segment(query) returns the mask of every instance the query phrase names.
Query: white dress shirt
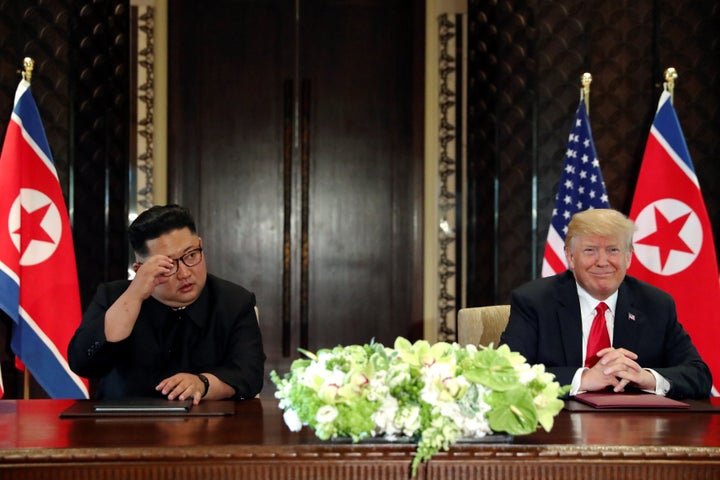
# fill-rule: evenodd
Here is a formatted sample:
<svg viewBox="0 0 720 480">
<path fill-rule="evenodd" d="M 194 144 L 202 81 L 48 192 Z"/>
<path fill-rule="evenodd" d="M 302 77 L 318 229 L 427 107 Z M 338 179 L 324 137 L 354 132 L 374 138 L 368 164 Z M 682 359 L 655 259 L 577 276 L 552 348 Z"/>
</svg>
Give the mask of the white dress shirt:
<svg viewBox="0 0 720 480">
<path fill-rule="evenodd" d="M 577 288 L 579 299 L 581 313 L 582 329 L 582 358 L 585 359 L 589 334 L 596 312 L 596 307 L 600 302 L 594 298 L 577 283 Z M 611 345 L 613 344 L 614 322 L 618 295 L 617 291 L 603 301 L 609 307 L 605 314 L 606 323 Z M 652 369 L 646 368 L 656 378 L 656 386 L 655 390 L 648 390 L 648 392 L 664 396 L 669 391 L 670 387 L 669 381 Z M 581 367 L 576 372 L 572 380 L 570 394 L 571 396 L 585 392 L 580 390 L 580 386 L 582 373 L 588 367 Z"/>
</svg>

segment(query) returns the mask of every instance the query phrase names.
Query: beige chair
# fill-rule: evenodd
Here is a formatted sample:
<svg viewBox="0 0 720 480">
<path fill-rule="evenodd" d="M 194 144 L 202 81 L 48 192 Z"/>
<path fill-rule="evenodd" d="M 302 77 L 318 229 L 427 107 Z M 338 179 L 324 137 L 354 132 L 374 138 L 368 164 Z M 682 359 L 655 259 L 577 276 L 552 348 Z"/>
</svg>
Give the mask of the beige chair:
<svg viewBox="0 0 720 480">
<path fill-rule="evenodd" d="M 510 313 L 510 305 L 495 305 L 489 306 L 466 308 L 460 309 L 458 313 L 458 343 L 462 345 L 473 344 L 477 346 L 488 346 L 491 342 L 496 348 L 499 344 L 500 337 L 508 322 Z"/>
</svg>

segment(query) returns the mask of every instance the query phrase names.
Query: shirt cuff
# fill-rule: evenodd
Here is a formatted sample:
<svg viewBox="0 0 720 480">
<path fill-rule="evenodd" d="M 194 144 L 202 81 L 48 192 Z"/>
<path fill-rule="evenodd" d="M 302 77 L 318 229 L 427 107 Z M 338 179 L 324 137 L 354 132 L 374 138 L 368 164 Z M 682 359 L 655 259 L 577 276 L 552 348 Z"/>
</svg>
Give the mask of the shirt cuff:
<svg viewBox="0 0 720 480">
<path fill-rule="evenodd" d="M 652 393 L 662 396 L 666 396 L 671 387 L 670 382 L 664 377 L 657 372 L 652 369 L 646 368 L 655 378 L 656 387 L 654 391 L 652 390 L 643 390 Z"/>
<path fill-rule="evenodd" d="M 583 367 L 578 369 L 574 375 L 571 384 L 571 388 L 568 394 L 570 396 L 576 395 L 580 393 L 584 393 L 584 391 L 580 391 L 580 388 L 582 373 L 588 369 Z"/>
</svg>

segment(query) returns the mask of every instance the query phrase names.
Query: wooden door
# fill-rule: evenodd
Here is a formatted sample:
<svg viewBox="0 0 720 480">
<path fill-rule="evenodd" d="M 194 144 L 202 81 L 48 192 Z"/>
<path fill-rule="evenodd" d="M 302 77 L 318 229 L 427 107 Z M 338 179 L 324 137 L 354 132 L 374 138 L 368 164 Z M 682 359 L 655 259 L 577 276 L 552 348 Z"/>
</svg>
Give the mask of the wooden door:
<svg viewBox="0 0 720 480">
<path fill-rule="evenodd" d="M 184 0 L 170 3 L 170 140 L 169 159 L 171 200 L 189 206 L 197 218 L 211 272 L 241 284 L 256 293 L 268 362 L 266 370 L 286 371 L 299 346 L 310 349 L 377 340 L 390 345 L 397 335 L 417 337 L 422 333 L 421 219 L 422 199 L 422 93 L 422 37 L 416 27 L 424 22 L 413 1 L 234 1 L 198 2 Z"/>
</svg>

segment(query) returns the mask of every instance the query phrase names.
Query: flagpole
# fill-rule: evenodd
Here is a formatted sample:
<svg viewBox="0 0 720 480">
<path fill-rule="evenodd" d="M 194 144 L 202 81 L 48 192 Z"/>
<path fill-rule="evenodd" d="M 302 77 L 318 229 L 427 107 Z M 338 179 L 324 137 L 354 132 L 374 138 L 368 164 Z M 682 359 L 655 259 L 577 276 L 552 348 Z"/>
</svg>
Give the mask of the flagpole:
<svg viewBox="0 0 720 480">
<path fill-rule="evenodd" d="M 664 75 L 666 87 L 670 96 L 670 100 L 672 104 L 674 99 L 674 95 L 675 81 L 678 76 L 676 69 L 672 67 L 670 67 L 665 70 Z"/>
<path fill-rule="evenodd" d="M 589 111 L 590 95 L 590 85 L 592 81 L 592 75 L 587 72 L 581 76 L 581 80 L 582 88 L 584 96 L 586 111 L 588 118 L 590 115 Z"/>
<path fill-rule="evenodd" d="M 24 69 L 22 73 L 23 79 L 30 83 L 32 78 L 32 73 L 34 69 L 34 60 L 30 57 L 25 57 L 23 60 L 23 65 Z"/>
<path fill-rule="evenodd" d="M 33 70 L 34 70 L 34 60 L 30 57 L 25 57 L 23 60 L 23 68 L 22 75 L 23 79 L 29 83 L 31 83 Z M 26 365 L 23 371 L 23 399 L 27 400 L 30 399 L 30 374 Z"/>
</svg>

